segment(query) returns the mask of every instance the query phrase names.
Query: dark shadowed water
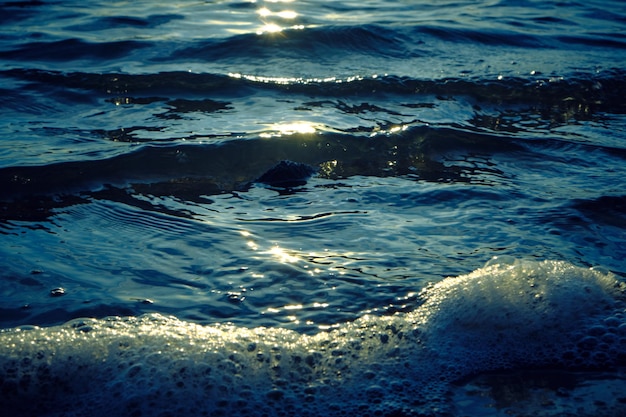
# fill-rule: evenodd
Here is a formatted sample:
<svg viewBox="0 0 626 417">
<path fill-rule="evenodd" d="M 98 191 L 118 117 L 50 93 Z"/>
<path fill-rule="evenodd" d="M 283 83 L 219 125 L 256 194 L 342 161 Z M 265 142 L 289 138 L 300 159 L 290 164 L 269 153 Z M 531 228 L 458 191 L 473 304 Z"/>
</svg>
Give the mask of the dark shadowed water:
<svg viewBox="0 0 626 417">
<path fill-rule="evenodd" d="M 479 380 L 470 395 L 454 393 L 450 385 L 485 372 L 533 372 L 555 368 L 578 373 L 582 386 L 609 379 L 617 391 L 623 389 L 626 337 L 622 282 L 626 274 L 626 10 L 622 1 L 549 2 L 530 1 L 257 1 L 99 2 L 17 1 L 0 3 L 0 328 L 0 398 L 10 399 L 17 415 L 108 415 L 113 401 L 119 415 L 219 415 L 490 415 L 513 413 L 536 415 L 620 415 L 624 410 L 623 397 L 604 399 L 605 408 L 576 409 L 574 399 L 545 406 L 529 394 L 513 406 L 505 401 L 475 405 L 464 397 L 478 397 L 494 379 Z M 125 372 L 158 347 L 163 359 L 141 383 Z M 259 371 L 251 358 L 263 347 L 293 358 Z M 210 365 L 225 388 L 199 388 L 206 377 L 196 364 L 233 361 L 235 369 Z M 182 351 L 190 351 L 183 386 L 171 382 Z M 91 340 L 65 334 L 78 326 L 72 319 L 88 320 Z M 391 347 L 396 327 L 420 333 Z M 85 375 L 53 374 L 80 359 Z M 93 374 L 104 375 L 92 391 L 75 389 Z M 36 403 L 50 384 L 66 387 Z M 124 344 L 126 354 L 98 350 Z M 246 360 L 229 357 L 248 348 L 253 343 Z M 380 344 L 353 347 L 357 338 Z M 569 386 L 581 398 L 598 396 Z M 118 362 L 117 372 L 97 364 Z M 44 326 L 29 333 L 17 326 Z M 97 394 L 112 389 L 116 400 Z M 595 294 L 589 280 L 603 282 Z M 326 359 L 306 361 L 315 351 Z"/>
</svg>

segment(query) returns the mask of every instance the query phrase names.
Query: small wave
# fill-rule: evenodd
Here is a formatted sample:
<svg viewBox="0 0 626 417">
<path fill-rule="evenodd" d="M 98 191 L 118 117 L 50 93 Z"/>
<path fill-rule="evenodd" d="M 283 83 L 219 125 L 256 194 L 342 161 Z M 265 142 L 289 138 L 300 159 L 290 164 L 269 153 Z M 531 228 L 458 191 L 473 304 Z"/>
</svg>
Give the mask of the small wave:
<svg viewBox="0 0 626 417">
<path fill-rule="evenodd" d="M 440 26 L 421 26 L 416 29 L 418 35 L 423 34 L 447 41 L 475 44 L 492 45 L 501 45 L 532 48 L 536 48 L 547 47 L 546 43 L 542 39 L 528 34 L 509 31 L 498 31 L 459 29 Z"/>
<path fill-rule="evenodd" d="M 421 293 L 422 303 L 413 311 L 380 317 L 368 315 L 330 331 L 309 336 L 278 328 L 245 328 L 226 324 L 202 326 L 155 314 L 136 317 L 74 320 L 64 325 L 50 328 L 17 328 L 0 332 L 0 394 L 5 410 L 15 416 L 72 414 L 109 415 L 172 413 L 187 415 L 203 412 L 245 415 L 375 415 L 450 415 L 456 408 L 447 398 L 451 383 L 469 376 L 494 370 L 537 369 L 610 369 L 624 364 L 625 353 L 621 342 L 624 331 L 624 286 L 612 275 L 555 261 L 512 261 L 503 258 L 469 274 L 439 282 Z"/>
<path fill-rule="evenodd" d="M 334 26 L 312 27 L 305 30 L 297 29 L 283 30 L 279 34 L 269 33 L 260 35 L 256 34 L 243 34 L 224 39 L 210 39 L 195 41 L 196 45 L 190 46 L 186 43 L 170 55 L 161 59 L 166 61 L 193 59 L 212 62 L 235 58 L 248 60 L 253 59 L 274 59 L 284 57 L 299 58 L 303 56 L 316 56 L 326 61 L 336 58 L 337 55 L 356 54 L 394 58 L 405 58 L 417 55 L 407 48 L 407 41 L 400 33 L 388 28 L 372 25 L 363 25 L 359 26 Z M 246 51 L 245 55 L 240 54 L 242 50 Z"/>
<path fill-rule="evenodd" d="M 478 151 L 512 151 L 521 148 L 510 141 L 495 140 L 493 136 L 452 130 L 416 127 L 395 135 L 365 138 L 358 136 L 334 133 L 293 134 L 279 141 L 265 141 L 253 139 L 230 140 L 211 144 L 192 144 L 164 146 L 146 145 L 127 153 L 104 159 L 65 162 L 36 166 L 7 167 L 0 169 L 0 199 L 8 201 L 23 197 L 65 195 L 97 192 L 107 187 L 130 188 L 155 195 L 184 194 L 199 196 L 246 189 L 282 159 L 315 167 L 322 178 L 336 179 L 354 176 L 399 176 L 406 175 L 438 181 L 471 181 L 481 174 L 481 167 L 460 168 L 443 164 L 439 159 L 442 153 L 451 153 L 463 149 Z M 485 173 L 494 174 L 487 166 Z"/>
<path fill-rule="evenodd" d="M 0 59 L 13 60 L 19 61 L 23 60 L 38 61 L 63 61 L 83 59 L 87 58 L 91 59 L 106 60 L 123 57 L 134 51 L 147 47 L 150 44 L 146 42 L 125 40 L 115 42 L 99 43 L 95 43 L 77 39 L 65 39 L 65 40 L 45 42 L 32 42 L 25 44 L 19 45 L 13 50 L 0 52 Z"/>
<path fill-rule="evenodd" d="M 604 224 L 626 229 L 626 196 L 621 195 L 615 196 L 602 196 L 592 200 L 578 199 L 573 201 L 571 205 L 581 213 L 590 218 L 597 224 Z"/>
<path fill-rule="evenodd" d="M 160 15 L 151 15 L 139 17 L 125 16 L 116 16 L 94 17 L 92 20 L 85 23 L 70 25 L 64 29 L 71 31 L 89 32 L 112 29 L 123 28 L 154 28 L 171 22 L 175 20 L 182 20 L 185 16 L 178 14 L 164 14 Z"/>
<path fill-rule="evenodd" d="M 594 34 L 596 35 L 580 36 L 561 36 L 558 38 L 562 43 L 575 44 L 584 47 L 605 48 L 622 49 L 626 49 L 626 41 L 617 38 L 611 34 Z"/>
<path fill-rule="evenodd" d="M 135 94 L 138 100 L 147 97 L 168 97 L 173 93 L 178 96 L 208 94 L 226 96 L 232 94 L 239 96 L 256 91 L 271 91 L 282 94 L 304 94 L 312 96 L 345 98 L 350 96 L 369 97 L 378 97 L 382 94 L 391 94 L 401 96 L 430 95 L 438 97 L 469 97 L 478 102 L 512 105 L 523 104 L 547 108 L 558 107 L 564 110 L 587 106 L 596 110 L 622 114 L 626 112 L 621 95 L 626 89 L 626 73 L 619 68 L 605 70 L 597 74 L 574 74 L 569 77 L 546 76 L 540 73 L 533 74 L 526 78 L 483 79 L 479 78 L 447 78 L 436 80 L 424 80 L 411 77 L 390 75 L 370 77 L 355 77 L 348 79 L 334 79 L 275 78 L 255 76 L 181 72 L 166 72 L 155 74 L 124 74 L 118 73 L 100 74 L 75 72 L 46 71 L 35 69 L 16 69 L 1 71 L 0 76 L 14 78 L 47 86 L 58 86 L 114 95 L 124 94 L 131 102 Z"/>
</svg>

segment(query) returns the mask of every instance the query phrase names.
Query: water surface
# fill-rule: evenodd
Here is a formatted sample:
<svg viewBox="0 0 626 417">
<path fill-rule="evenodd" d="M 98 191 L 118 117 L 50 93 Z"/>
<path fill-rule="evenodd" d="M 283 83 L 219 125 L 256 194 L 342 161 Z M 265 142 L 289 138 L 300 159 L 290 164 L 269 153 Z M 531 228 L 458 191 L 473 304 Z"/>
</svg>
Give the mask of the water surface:
<svg viewBox="0 0 626 417">
<path fill-rule="evenodd" d="M 373 316 L 375 333 L 389 319 L 407 323 L 424 314 L 425 287 L 477 271 L 494 256 L 513 266 L 513 259 L 569 265 L 578 277 L 591 266 L 621 282 L 626 276 L 626 230 L 625 159 L 626 16 L 620 1 L 554 2 L 513 1 L 437 2 L 214 1 L 210 2 L 76 2 L 28 1 L 4 3 L 0 29 L 0 224 L 0 327 L 11 329 L 29 324 L 51 328 L 77 318 L 140 317 L 149 312 L 173 317 L 185 326 L 235 325 L 236 333 L 266 327 L 266 339 L 307 349 L 304 337 L 324 338 Z M 373 400 L 381 413 L 442 413 L 457 407 L 446 384 L 439 395 L 414 405 L 388 391 L 369 399 L 346 395 L 348 406 L 333 411 L 339 416 Z M 262 182 L 263 174 L 287 160 L 315 173 L 284 186 Z M 489 370 L 526 371 L 553 365 L 537 360 L 529 347 L 526 362 L 460 370 L 456 380 Z M 598 367 L 614 382 L 622 379 L 623 347 L 611 344 L 597 348 L 609 358 Z M 607 316 L 581 318 L 582 328 L 610 316 L 623 322 L 619 295 Z M 4 364 L 24 349 L 8 347 L 1 355 Z M 375 359 L 360 357 L 353 369 L 369 369 Z M 329 403 L 321 400 L 309 413 L 330 413 Z M 467 309 L 484 312 L 486 299 L 478 297 Z M 588 372 L 589 365 L 566 363 L 563 370 Z M 430 351 L 463 337 L 427 342 Z M 541 279 L 556 281 L 554 270 L 539 268 Z M 424 393 L 424 380 L 416 378 L 411 392 Z M 142 333 L 133 323 L 120 337 Z M 499 297 L 489 301 L 504 310 L 508 304 Z M 558 314 L 542 324 L 549 327 L 562 320 Z M 565 352 L 579 333 L 558 347 Z M 138 388 L 137 398 L 145 398 L 149 389 Z M 518 315 L 528 315 L 528 306 L 518 306 Z M 266 413 L 285 413 L 266 404 Z M 345 392 L 361 390 L 346 382 Z M 389 383 L 382 375 L 373 386 Z M 550 294 L 565 290 L 555 284 Z"/>
</svg>

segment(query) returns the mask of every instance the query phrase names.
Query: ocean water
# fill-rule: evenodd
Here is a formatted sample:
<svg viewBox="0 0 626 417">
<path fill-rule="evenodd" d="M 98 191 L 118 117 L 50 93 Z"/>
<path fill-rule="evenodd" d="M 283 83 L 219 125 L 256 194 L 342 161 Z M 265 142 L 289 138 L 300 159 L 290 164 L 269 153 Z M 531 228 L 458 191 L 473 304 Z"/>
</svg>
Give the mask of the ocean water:
<svg viewBox="0 0 626 417">
<path fill-rule="evenodd" d="M 181 415 L 304 416 L 620 416 L 626 414 L 626 118 L 626 12 L 622 1 L 298 1 L 188 1 L 169 2 L 17 1 L 0 3 L 0 338 L 0 400 L 11 416 L 154 416 Z"/>
</svg>

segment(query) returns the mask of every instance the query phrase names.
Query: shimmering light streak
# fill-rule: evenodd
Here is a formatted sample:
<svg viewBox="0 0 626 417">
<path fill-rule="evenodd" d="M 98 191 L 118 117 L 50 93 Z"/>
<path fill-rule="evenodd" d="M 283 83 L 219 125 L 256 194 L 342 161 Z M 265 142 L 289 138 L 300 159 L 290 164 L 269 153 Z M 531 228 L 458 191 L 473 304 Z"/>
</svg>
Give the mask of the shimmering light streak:
<svg viewBox="0 0 626 417">
<path fill-rule="evenodd" d="M 269 250 L 269 253 L 275 257 L 279 262 L 284 263 L 295 263 L 299 261 L 300 260 L 299 258 L 288 253 L 282 248 L 276 246 Z"/>
<path fill-rule="evenodd" d="M 269 126 L 269 131 L 263 133 L 259 135 L 264 138 L 286 136 L 296 134 L 310 134 L 315 133 L 317 129 L 315 125 L 308 122 L 293 122 L 289 123 L 281 123 L 273 124 Z"/>
</svg>

